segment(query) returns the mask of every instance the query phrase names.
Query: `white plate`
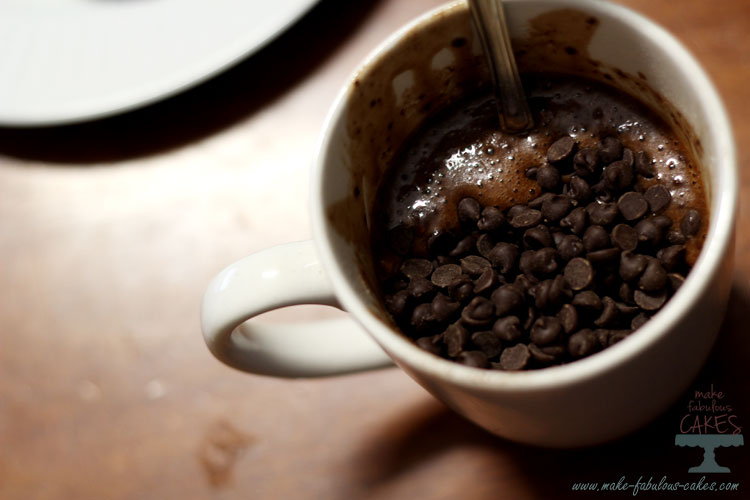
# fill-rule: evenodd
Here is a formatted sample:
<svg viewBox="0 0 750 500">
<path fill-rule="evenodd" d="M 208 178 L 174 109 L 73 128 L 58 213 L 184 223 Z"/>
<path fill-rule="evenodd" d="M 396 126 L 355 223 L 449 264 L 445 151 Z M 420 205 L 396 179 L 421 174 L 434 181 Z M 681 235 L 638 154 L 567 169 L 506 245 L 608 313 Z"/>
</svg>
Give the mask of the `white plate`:
<svg viewBox="0 0 750 500">
<path fill-rule="evenodd" d="M 0 125 L 17 126 L 56 125 L 103 117 L 147 104 L 185 89 L 210 77 L 258 49 L 308 11 L 318 0 L 0 0 Z"/>
</svg>

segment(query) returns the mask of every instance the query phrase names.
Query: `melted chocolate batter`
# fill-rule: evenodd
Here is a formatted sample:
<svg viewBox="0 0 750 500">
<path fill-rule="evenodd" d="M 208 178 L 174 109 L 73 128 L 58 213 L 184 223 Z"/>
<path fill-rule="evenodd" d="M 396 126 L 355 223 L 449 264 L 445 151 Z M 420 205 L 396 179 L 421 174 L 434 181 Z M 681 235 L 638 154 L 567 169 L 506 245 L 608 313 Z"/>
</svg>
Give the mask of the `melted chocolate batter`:
<svg viewBox="0 0 750 500">
<path fill-rule="evenodd" d="M 434 116 L 405 145 L 396 159 L 378 193 L 372 239 L 379 270 L 390 275 L 392 262 L 385 235 L 399 224 L 411 228 L 415 233 L 414 252 L 426 255 L 426 241 L 433 234 L 457 227 L 456 205 L 465 196 L 475 197 L 483 206 L 495 205 L 504 210 L 515 204 L 525 203 L 541 194 L 538 184 L 524 175 L 527 169 L 544 165 L 549 144 L 568 134 L 579 142 L 579 148 L 593 146 L 603 137 L 613 135 L 634 152 L 646 151 L 654 164 L 657 174 L 653 179 L 639 178 L 637 182 L 644 189 L 658 182 L 669 189 L 673 201 L 665 214 L 680 222 L 685 211 L 691 208 L 698 210 L 705 222 L 699 234 L 687 243 L 687 263 L 693 264 L 703 243 L 708 225 L 707 202 L 699 167 L 675 134 L 660 117 L 634 98 L 600 82 L 567 75 L 525 74 L 524 83 L 537 128 L 525 135 L 508 135 L 499 131 L 494 100 L 489 91 L 471 96 Z"/>
</svg>

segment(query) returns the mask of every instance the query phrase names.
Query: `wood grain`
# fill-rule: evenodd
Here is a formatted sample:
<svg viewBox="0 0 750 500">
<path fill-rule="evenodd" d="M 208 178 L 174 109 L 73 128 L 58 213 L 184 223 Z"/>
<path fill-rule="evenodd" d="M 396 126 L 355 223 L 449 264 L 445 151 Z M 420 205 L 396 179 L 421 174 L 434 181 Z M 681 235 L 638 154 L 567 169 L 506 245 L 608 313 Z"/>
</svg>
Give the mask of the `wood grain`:
<svg viewBox="0 0 750 500">
<path fill-rule="evenodd" d="M 622 476 L 697 480 L 685 471 L 699 462 L 701 450 L 674 447 L 674 435 L 690 395 L 643 431 L 608 446 L 578 451 L 546 451 L 515 445 L 488 435 L 451 413 L 397 369 L 317 380 L 280 380 L 243 374 L 220 365 L 206 350 L 199 330 L 199 301 L 207 281 L 225 264 L 268 245 L 308 238 L 307 188 L 308 168 L 328 107 L 355 65 L 393 30 L 441 0 L 392 0 L 353 2 L 324 0 L 305 18 L 261 52 L 200 87 L 150 107 L 118 117 L 75 126 L 30 130 L 0 129 L 0 490 L 2 500 L 65 499 L 234 499 L 581 498 L 586 495 L 570 491 L 574 481 L 616 481 Z M 730 111 L 739 147 L 742 191 L 733 293 L 719 343 L 695 386 L 721 389 L 743 423 L 750 426 L 750 346 L 746 326 L 750 297 L 750 142 L 750 2 L 743 0 L 622 0 L 668 28 L 693 51 L 714 80 Z M 746 491 L 750 465 L 745 447 L 717 449 L 717 461 L 733 472 L 709 479 L 739 481 Z M 268 320 L 307 320 L 331 313 L 308 307 L 278 312 Z"/>
</svg>

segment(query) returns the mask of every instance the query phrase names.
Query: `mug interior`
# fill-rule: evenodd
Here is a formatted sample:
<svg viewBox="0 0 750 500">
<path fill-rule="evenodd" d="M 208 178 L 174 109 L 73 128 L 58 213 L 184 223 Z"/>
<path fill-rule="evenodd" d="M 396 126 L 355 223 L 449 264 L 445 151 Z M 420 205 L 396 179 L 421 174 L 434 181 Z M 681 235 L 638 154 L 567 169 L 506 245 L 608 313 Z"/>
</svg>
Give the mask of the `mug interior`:
<svg viewBox="0 0 750 500">
<path fill-rule="evenodd" d="M 684 310 L 693 306 L 699 294 L 720 266 L 720 261 L 732 237 L 736 199 L 736 179 L 733 140 L 726 115 L 717 94 L 701 68 L 679 42 L 652 22 L 621 6 L 589 0 L 506 0 L 506 15 L 521 72 L 551 72 L 581 75 L 601 80 L 632 95 L 649 106 L 680 134 L 702 168 L 710 214 L 708 234 L 699 258 L 682 287 L 659 313 L 633 335 L 597 354 L 567 365 L 517 373 L 473 370 L 423 352 L 402 334 L 397 332 L 378 295 L 370 242 L 371 223 L 377 190 L 389 166 L 404 140 L 435 110 L 490 82 L 465 2 L 454 2 L 427 14 L 400 30 L 376 49 L 346 85 L 330 113 L 315 166 L 311 196 L 313 232 L 323 264 L 343 306 L 359 320 L 397 363 L 468 384 L 524 388 L 547 386 L 594 375 L 637 354 L 663 334 Z"/>
</svg>

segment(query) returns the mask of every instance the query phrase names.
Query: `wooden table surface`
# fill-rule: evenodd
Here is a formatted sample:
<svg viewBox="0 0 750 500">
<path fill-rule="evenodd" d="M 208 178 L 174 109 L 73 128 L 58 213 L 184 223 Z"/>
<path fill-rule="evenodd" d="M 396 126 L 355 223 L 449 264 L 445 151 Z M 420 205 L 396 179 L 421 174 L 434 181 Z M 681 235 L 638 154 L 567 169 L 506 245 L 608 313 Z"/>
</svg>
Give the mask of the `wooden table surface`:
<svg viewBox="0 0 750 500">
<path fill-rule="evenodd" d="M 579 451 L 549 451 L 517 445 L 488 435 L 449 411 L 397 369 L 315 380 L 281 380 L 244 374 L 221 365 L 206 350 L 199 327 L 199 302 L 208 280 L 223 266 L 247 254 L 273 244 L 309 238 L 307 191 L 311 158 L 328 107 L 354 66 L 389 33 L 442 0 L 323 1 L 307 16 L 262 51 L 202 86 L 150 107 L 115 118 L 75 126 L 28 130 L 0 129 L 0 499 L 302 499 L 595 498 L 571 489 L 574 482 L 662 479 L 686 482 L 700 479 L 686 470 L 700 462 L 701 449 L 674 447 L 674 439 L 691 394 L 642 431 L 613 444 Z M 746 0 L 621 0 L 675 32 L 705 66 L 725 100 L 736 130 L 742 186 L 733 292 L 719 342 L 694 388 L 721 390 L 741 425 L 750 426 L 750 344 L 746 317 L 750 300 L 750 141 L 750 3 Z M 750 446 L 716 450 L 717 461 L 733 472 L 708 476 L 709 481 L 738 481 L 740 490 L 726 496 L 741 499 L 750 489 Z M 267 320 L 308 320 L 327 313 L 307 306 L 272 314 Z"/>
</svg>

